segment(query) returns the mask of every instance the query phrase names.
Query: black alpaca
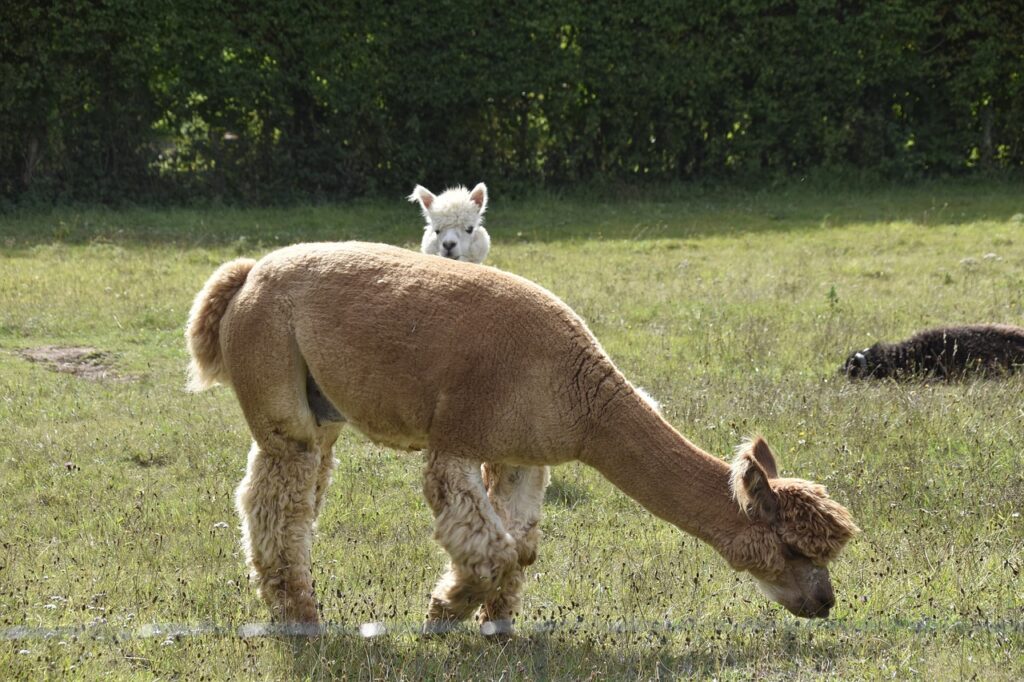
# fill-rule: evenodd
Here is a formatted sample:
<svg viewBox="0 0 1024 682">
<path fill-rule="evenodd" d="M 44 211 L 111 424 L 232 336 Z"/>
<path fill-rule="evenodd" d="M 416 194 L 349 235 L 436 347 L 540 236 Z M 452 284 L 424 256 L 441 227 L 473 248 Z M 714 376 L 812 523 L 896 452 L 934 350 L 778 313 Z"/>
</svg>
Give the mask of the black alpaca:
<svg viewBox="0 0 1024 682">
<path fill-rule="evenodd" d="M 948 380 L 960 378 L 969 373 L 996 374 L 1011 372 L 1024 367 L 1024 328 L 999 324 L 979 324 L 935 328 L 922 331 L 901 342 L 895 343 L 879 342 L 868 348 L 851 354 L 841 369 L 849 378 L 897 378 L 932 377 Z"/>
</svg>

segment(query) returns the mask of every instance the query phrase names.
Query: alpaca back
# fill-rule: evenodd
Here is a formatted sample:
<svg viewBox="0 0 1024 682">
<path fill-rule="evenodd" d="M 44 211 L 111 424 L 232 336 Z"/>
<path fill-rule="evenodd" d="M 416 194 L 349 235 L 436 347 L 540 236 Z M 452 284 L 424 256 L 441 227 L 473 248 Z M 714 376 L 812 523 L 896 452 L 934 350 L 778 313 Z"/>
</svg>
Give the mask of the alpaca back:
<svg viewBox="0 0 1024 682">
<path fill-rule="evenodd" d="M 246 309 L 233 308 L 230 320 L 241 327 L 249 323 L 242 316 L 271 317 L 266 311 L 288 310 L 298 350 L 323 394 L 351 424 L 378 442 L 400 447 L 420 447 L 424 437 L 480 452 L 501 452 L 525 461 L 572 448 L 586 422 L 572 396 L 611 390 L 613 376 L 624 382 L 584 323 L 563 302 L 536 284 L 497 269 L 428 256 L 384 244 L 302 244 L 269 254 L 254 269 L 246 289 Z M 588 393 L 579 388 L 595 384 Z"/>
<path fill-rule="evenodd" d="M 959 374 L 973 370 L 985 371 L 1000 370 L 1011 371 L 1024 364 L 1024 329 L 1007 325 L 992 324 L 988 325 L 969 325 L 939 328 L 924 331 L 912 338 L 923 356 L 920 361 L 922 369 L 935 370 L 948 374 Z"/>
</svg>

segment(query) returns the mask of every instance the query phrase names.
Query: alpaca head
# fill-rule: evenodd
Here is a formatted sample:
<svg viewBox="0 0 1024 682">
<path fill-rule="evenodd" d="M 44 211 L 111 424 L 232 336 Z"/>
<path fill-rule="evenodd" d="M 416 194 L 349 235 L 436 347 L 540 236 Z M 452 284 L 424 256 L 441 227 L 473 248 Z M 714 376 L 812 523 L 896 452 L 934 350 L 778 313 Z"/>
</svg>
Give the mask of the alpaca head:
<svg viewBox="0 0 1024 682">
<path fill-rule="evenodd" d="M 881 378 L 888 375 L 888 368 L 879 342 L 870 347 L 853 353 L 845 361 L 840 371 L 851 379 L 864 378 Z"/>
<path fill-rule="evenodd" d="M 408 199 L 419 204 L 426 222 L 420 250 L 426 254 L 437 255 L 456 260 L 478 263 L 482 263 L 489 250 L 490 238 L 482 223 L 487 204 L 487 187 L 482 183 L 478 183 L 471 192 L 462 187 L 449 189 L 437 196 L 418 184 Z"/>
<path fill-rule="evenodd" d="M 802 479 L 779 478 L 773 454 L 764 440 L 759 437 L 740 447 L 732 466 L 731 483 L 733 493 L 742 510 L 753 523 L 730 542 L 726 557 L 735 568 L 750 572 L 766 596 L 800 617 L 826 617 L 835 602 L 827 564 L 836 557 L 847 541 L 859 531 L 848 511 L 842 506 L 829 498 L 823 486 Z"/>
</svg>

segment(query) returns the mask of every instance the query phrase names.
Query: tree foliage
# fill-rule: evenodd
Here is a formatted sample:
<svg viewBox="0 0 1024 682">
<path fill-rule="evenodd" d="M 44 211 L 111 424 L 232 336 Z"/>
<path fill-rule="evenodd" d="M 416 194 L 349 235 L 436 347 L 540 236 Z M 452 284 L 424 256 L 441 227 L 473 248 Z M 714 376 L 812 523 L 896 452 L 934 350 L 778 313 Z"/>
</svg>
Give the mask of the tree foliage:
<svg viewBox="0 0 1024 682">
<path fill-rule="evenodd" d="M 948 0 L 690 0 L 684 4 L 638 0 L 630 3 L 442 0 L 432 3 L 305 0 L 140 2 L 132 0 L 6 0 L 0 32 L 0 197 L 113 201 L 214 196 L 247 202 L 302 197 L 342 198 L 430 184 L 485 180 L 527 187 L 557 186 L 586 181 L 619 182 L 745 177 L 770 178 L 834 171 L 897 178 L 1021 169 L 1024 160 L 1024 15 L 1017 0 L 965 3 Z"/>
</svg>

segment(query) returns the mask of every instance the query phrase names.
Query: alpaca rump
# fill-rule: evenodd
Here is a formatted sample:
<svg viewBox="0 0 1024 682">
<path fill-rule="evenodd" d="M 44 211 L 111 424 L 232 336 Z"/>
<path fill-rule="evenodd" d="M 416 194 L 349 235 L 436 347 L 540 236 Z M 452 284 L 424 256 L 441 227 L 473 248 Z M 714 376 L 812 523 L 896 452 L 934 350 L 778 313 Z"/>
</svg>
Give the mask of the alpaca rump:
<svg viewBox="0 0 1024 682">
<path fill-rule="evenodd" d="M 904 341 L 893 343 L 879 342 L 868 348 L 852 353 L 840 370 L 851 378 L 890 378 L 903 379 L 921 377 L 933 377 L 946 380 L 962 378 L 968 374 L 995 375 L 1019 370 L 1024 364 L 1024 328 L 999 324 L 981 324 L 933 328 L 919 332 Z"/>
<path fill-rule="evenodd" d="M 548 466 L 575 460 L 588 464 L 654 514 L 713 546 L 734 569 L 751 573 L 767 596 L 801 617 L 825 617 L 835 602 L 827 565 L 858 530 L 848 512 L 817 484 L 780 476 L 768 444 L 759 438 L 742 446 L 731 466 L 701 450 L 676 431 L 618 370 L 581 319 L 555 296 L 525 279 L 487 267 L 366 243 L 300 244 L 275 251 L 258 262 L 236 261 L 221 267 L 198 295 L 185 333 L 192 356 L 192 389 L 199 390 L 217 382 L 232 385 L 253 437 L 247 469 L 236 496 L 247 563 L 256 587 L 278 621 L 316 623 L 319 617 L 310 573 L 313 527 L 334 470 L 333 447 L 343 423 L 318 420 L 307 396 L 306 373 L 346 422 L 376 442 L 400 449 L 423 451 L 423 494 L 435 518 L 435 538 L 449 556 L 448 567 L 429 598 L 424 632 L 437 632 L 475 613 L 485 632 L 505 632 L 519 607 L 525 567 L 536 559 L 540 540 L 539 522 Z"/>
</svg>

